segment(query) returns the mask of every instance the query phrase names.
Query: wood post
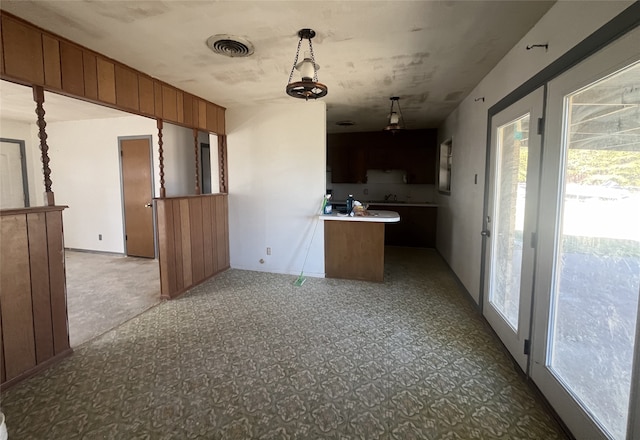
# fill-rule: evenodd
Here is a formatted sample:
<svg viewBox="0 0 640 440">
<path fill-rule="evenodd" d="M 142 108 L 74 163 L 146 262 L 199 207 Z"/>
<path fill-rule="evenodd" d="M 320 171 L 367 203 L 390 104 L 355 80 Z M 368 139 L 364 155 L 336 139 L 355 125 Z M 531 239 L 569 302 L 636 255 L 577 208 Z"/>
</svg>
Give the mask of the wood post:
<svg viewBox="0 0 640 440">
<path fill-rule="evenodd" d="M 218 159 L 219 181 L 219 193 L 228 193 L 228 180 L 227 176 L 228 172 L 227 163 L 227 150 L 226 135 L 218 135 Z"/>
<path fill-rule="evenodd" d="M 36 111 L 37 119 L 36 123 L 39 129 L 38 136 L 40 140 L 41 160 L 43 164 L 44 184 L 45 184 L 44 201 L 45 206 L 55 206 L 55 201 L 54 194 L 51 189 L 52 183 L 50 178 L 51 170 L 49 166 L 50 159 L 48 155 L 48 148 L 46 130 L 45 111 L 43 106 L 44 100 L 44 89 L 40 86 L 33 86 L 33 98 L 36 104 Z"/>
<path fill-rule="evenodd" d="M 198 137 L 198 129 L 194 128 L 193 129 L 194 142 L 195 162 L 195 192 L 197 195 L 201 195 L 200 181 L 199 170 L 200 164 L 199 160 Z"/>
<path fill-rule="evenodd" d="M 166 198 L 166 193 L 164 175 L 164 167 L 163 144 L 163 119 L 157 119 L 158 139 L 159 168 L 160 184 L 160 198 Z"/>
</svg>

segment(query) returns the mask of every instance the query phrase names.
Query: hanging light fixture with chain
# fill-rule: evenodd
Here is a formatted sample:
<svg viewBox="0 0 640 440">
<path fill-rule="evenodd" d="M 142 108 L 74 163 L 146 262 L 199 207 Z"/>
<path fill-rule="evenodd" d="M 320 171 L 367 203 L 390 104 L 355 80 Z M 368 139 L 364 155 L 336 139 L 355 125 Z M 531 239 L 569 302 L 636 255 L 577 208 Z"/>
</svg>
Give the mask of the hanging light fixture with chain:
<svg viewBox="0 0 640 440">
<path fill-rule="evenodd" d="M 400 97 L 391 97 L 391 106 L 389 116 L 389 124 L 383 129 L 386 131 L 390 131 L 394 133 L 399 130 L 404 129 L 404 120 L 401 111 L 399 101 Z M 397 111 L 394 110 L 394 106 L 397 107 Z"/>
<path fill-rule="evenodd" d="M 314 30 L 305 28 L 298 31 L 299 40 L 296 52 L 288 83 L 286 87 L 286 92 L 289 96 L 307 100 L 321 98 L 327 95 L 328 90 L 326 85 L 318 82 L 317 72 L 320 67 L 316 64 L 311 40 L 316 34 Z M 305 52 L 303 61 L 298 64 L 299 53 L 303 39 L 308 40 L 309 46 L 309 51 Z M 292 82 L 294 70 L 298 70 L 301 75 L 301 81 Z"/>
</svg>

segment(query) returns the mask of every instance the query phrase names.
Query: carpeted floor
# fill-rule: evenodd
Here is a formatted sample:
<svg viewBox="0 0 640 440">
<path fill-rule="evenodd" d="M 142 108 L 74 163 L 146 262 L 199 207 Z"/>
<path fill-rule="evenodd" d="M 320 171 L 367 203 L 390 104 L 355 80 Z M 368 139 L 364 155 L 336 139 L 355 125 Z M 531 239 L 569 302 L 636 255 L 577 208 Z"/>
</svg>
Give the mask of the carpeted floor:
<svg viewBox="0 0 640 440">
<path fill-rule="evenodd" d="M 65 267 L 67 282 L 67 301 L 70 341 L 71 346 L 75 348 L 81 344 L 98 336 L 136 316 L 160 302 L 160 287 L 158 261 L 153 259 L 129 257 L 123 255 L 65 250 Z"/>
<path fill-rule="evenodd" d="M 388 249 L 385 284 L 309 278 L 301 288 L 291 285 L 297 277 L 235 270 L 225 272 L 175 301 L 165 302 L 77 349 L 73 356 L 45 372 L 8 390 L 2 397 L 2 409 L 6 415 L 10 439 L 404 439 L 561 439 L 565 436 L 528 387 L 435 251 Z"/>
</svg>

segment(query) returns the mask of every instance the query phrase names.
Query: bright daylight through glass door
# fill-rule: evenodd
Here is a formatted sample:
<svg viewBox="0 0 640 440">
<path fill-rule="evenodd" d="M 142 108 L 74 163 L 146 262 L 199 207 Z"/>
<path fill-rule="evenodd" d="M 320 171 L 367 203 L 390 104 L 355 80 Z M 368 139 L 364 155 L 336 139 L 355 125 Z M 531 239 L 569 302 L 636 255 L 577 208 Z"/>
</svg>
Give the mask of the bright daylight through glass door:
<svg viewBox="0 0 640 440">
<path fill-rule="evenodd" d="M 493 213 L 493 233 L 496 237 L 492 242 L 489 301 L 511 327 L 517 332 L 520 307 L 520 292 L 523 249 L 523 236 L 528 156 L 529 124 L 530 115 L 526 115 L 497 129 L 497 146 L 496 189 Z"/>
<path fill-rule="evenodd" d="M 625 439 L 629 405 L 633 354 L 640 287 L 640 86 L 640 62 L 565 97 L 565 147 L 561 206 L 554 281 L 549 368 L 599 424 L 615 439 Z"/>
</svg>

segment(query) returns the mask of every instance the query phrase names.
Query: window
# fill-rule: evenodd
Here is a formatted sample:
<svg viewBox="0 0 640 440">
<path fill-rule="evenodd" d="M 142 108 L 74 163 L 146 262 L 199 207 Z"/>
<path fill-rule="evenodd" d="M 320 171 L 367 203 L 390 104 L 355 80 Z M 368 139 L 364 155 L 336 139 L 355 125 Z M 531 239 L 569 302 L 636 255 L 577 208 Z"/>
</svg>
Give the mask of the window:
<svg viewBox="0 0 640 440">
<path fill-rule="evenodd" d="M 451 191 L 451 175 L 452 153 L 452 138 L 440 144 L 439 157 L 439 168 L 438 189 L 440 193 L 449 195 Z"/>
</svg>

